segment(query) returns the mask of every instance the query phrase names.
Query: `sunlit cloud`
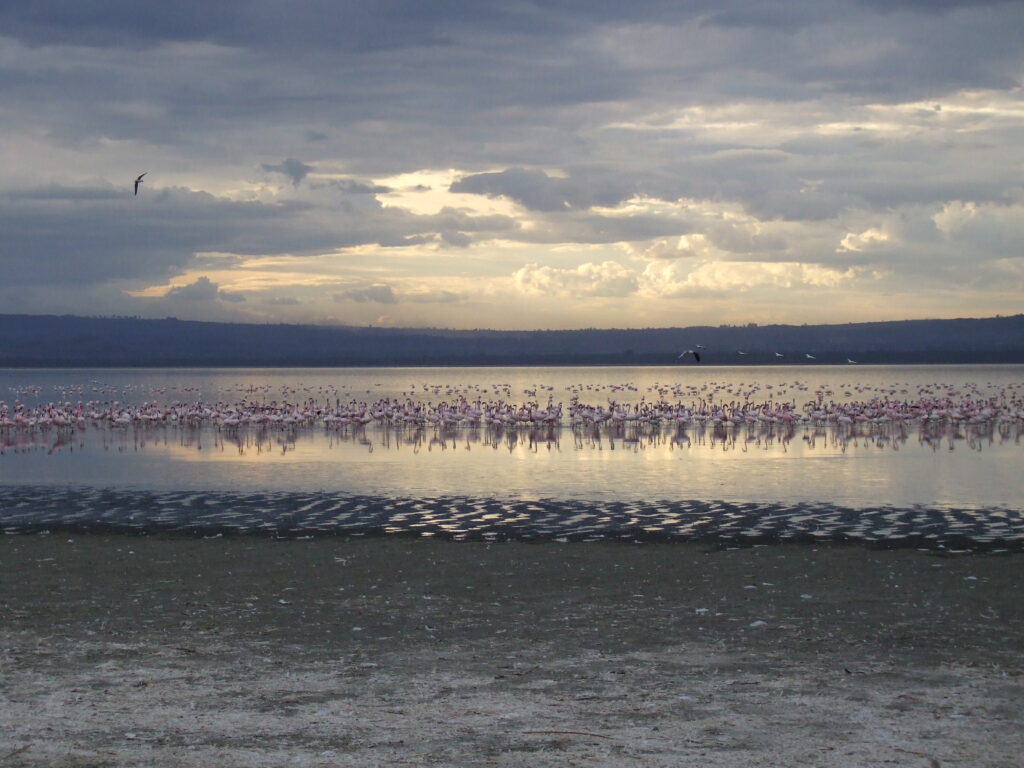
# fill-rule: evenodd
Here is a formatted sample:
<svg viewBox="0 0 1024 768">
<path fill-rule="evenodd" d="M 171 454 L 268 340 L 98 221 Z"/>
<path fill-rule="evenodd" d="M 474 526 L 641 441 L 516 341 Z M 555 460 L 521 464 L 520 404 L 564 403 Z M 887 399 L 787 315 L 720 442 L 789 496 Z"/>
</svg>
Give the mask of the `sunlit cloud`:
<svg viewBox="0 0 1024 768">
<path fill-rule="evenodd" d="M 469 173 L 453 169 L 443 170 L 422 170 L 376 179 L 375 182 L 389 191 L 378 197 L 384 206 L 396 207 L 420 215 L 427 216 L 437 214 L 446 209 L 454 210 L 470 214 L 485 215 L 516 216 L 517 206 L 506 200 L 487 199 L 475 194 L 463 194 L 452 190 L 452 186 Z"/>
<path fill-rule="evenodd" d="M 686 258 L 694 258 L 707 259 L 712 258 L 716 252 L 707 235 L 697 233 L 686 235 L 681 235 L 677 238 L 664 238 L 638 243 L 623 243 L 624 250 L 632 257 L 644 260 L 674 260 Z"/>
<path fill-rule="evenodd" d="M 883 3 L 728 1 L 710 5 L 651 2 L 520 6 L 513 0 L 480 0 L 473 13 L 445 4 L 400 3 L 391 9 L 287 11 L 273 0 L 257 9 L 228 0 L 214 18 L 193 3 L 174 8 L 174 25 L 157 7 L 70 17 L 55 0 L 36 0 L 31 15 L 17 2 L 0 8 L 0 166 L 0 302 L 11 311 L 478 327 L 641 326 L 706 320 L 801 322 L 1006 312 L 1021 282 L 1020 243 L 1024 241 L 1024 45 L 1016 4 L 902 3 L 897 11 Z M 137 197 L 131 180 L 149 172 Z"/>
<path fill-rule="evenodd" d="M 653 263 L 647 266 L 643 272 L 641 284 L 646 293 L 666 297 L 677 297 L 696 292 L 713 292 L 744 291 L 755 288 L 766 287 L 784 289 L 815 288 L 835 288 L 853 279 L 857 274 L 852 268 L 844 271 L 808 264 L 776 262 L 702 262 L 691 266 L 678 263 Z"/>
<path fill-rule="evenodd" d="M 890 239 L 886 233 L 876 228 L 870 228 L 858 233 L 848 233 L 843 237 L 836 252 L 862 252 L 872 247 L 873 244 L 884 243 Z"/>
<path fill-rule="evenodd" d="M 517 288 L 525 294 L 564 296 L 626 296 L 635 292 L 638 284 L 638 278 L 635 272 L 615 262 L 607 261 L 599 264 L 585 263 L 574 269 L 562 269 L 535 264 L 529 264 L 516 271 L 513 277 Z"/>
</svg>

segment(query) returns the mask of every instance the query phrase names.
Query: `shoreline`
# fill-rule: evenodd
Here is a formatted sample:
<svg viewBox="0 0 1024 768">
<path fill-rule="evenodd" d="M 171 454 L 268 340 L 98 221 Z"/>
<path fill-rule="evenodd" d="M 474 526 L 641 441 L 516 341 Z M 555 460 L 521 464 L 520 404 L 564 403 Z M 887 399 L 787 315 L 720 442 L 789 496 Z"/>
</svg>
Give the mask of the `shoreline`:
<svg viewBox="0 0 1024 768">
<path fill-rule="evenodd" d="M 588 501 L 580 499 L 499 499 L 458 495 L 408 498 L 314 491 L 195 491 L 0 484 L 5 503 L 0 520 L 0 535 L 115 536 L 195 538 L 246 537 L 288 540 L 312 538 L 425 539 L 486 543 L 530 542 L 617 543 L 625 542 L 726 548 L 794 544 L 807 546 L 849 544 L 881 549 L 919 549 L 941 553 L 984 552 L 995 554 L 1024 551 L 1024 511 L 1008 508 L 908 505 L 879 505 L 865 510 L 828 503 L 739 502 L 690 500 L 674 501 Z"/>
<path fill-rule="evenodd" d="M 0 537 L 0 722 L 0 754 L 5 766 L 346 765 L 675 765 L 698 759 L 703 766 L 878 765 L 1013 765 L 1024 743 L 1024 604 L 1024 560 L 1017 554 L 959 555 L 847 545 L 780 544 L 728 550 L 691 543 L 477 543 L 405 538 L 278 540 L 249 537 L 207 538 L 65 535 Z"/>
</svg>

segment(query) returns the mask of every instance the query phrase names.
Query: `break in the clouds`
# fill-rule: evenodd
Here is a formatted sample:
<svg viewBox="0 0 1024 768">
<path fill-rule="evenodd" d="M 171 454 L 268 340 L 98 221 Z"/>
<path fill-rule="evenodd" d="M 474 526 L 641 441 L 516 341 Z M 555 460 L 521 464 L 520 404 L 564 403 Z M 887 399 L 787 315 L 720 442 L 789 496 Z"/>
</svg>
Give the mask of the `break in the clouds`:
<svg viewBox="0 0 1024 768">
<path fill-rule="evenodd" d="M 1016 2 L 793 0 L 698 1 L 486 0 L 285 3 L 276 0 L 154 3 L 15 1 L 0 3 L 0 311 L 162 315 L 208 319 L 364 323 L 403 325 L 500 328 L 670 325 L 710 322 L 809 322 L 1018 313 L 1024 281 L 1024 6 Z M 131 181 L 149 171 L 136 198 Z"/>
</svg>

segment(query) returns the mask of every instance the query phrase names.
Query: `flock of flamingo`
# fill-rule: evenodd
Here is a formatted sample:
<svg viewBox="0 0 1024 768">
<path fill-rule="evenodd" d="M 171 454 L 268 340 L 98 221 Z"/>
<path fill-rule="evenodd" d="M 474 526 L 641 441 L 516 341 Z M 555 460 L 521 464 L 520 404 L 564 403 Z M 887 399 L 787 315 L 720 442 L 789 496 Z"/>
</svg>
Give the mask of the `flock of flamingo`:
<svg viewBox="0 0 1024 768">
<path fill-rule="evenodd" d="M 372 424 L 396 427 L 591 427 L 645 425 L 729 429 L 741 426 L 806 425 L 852 430 L 896 424 L 1000 426 L 1024 423 L 1024 383 L 1004 385 L 993 394 L 971 384 L 962 389 L 937 385 L 919 386 L 916 393 L 903 389 L 851 385 L 838 393 L 825 387 L 812 391 L 800 380 L 780 385 L 749 383 L 688 385 L 656 383 L 637 399 L 635 384 L 567 385 L 568 403 L 556 399 L 553 385 L 538 384 L 523 390 L 526 399 L 516 402 L 509 384 L 456 386 L 423 384 L 421 390 L 404 391 L 402 397 L 351 398 L 344 402 L 336 387 L 284 387 L 282 399 L 271 399 L 269 388 L 246 386 L 243 398 L 234 402 L 175 399 L 164 404 L 152 399 L 136 404 L 114 400 L 60 400 L 34 404 L 0 401 L 0 434 L 164 427 L 214 428 L 223 431 L 251 428 L 290 430 L 319 426 L 331 431 L 363 428 Z M 43 388 L 29 387 L 15 392 L 39 401 Z M 60 395 L 70 395 L 69 388 L 59 388 Z M 604 394 L 603 401 L 591 402 L 594 396 Z"/>
</svg>

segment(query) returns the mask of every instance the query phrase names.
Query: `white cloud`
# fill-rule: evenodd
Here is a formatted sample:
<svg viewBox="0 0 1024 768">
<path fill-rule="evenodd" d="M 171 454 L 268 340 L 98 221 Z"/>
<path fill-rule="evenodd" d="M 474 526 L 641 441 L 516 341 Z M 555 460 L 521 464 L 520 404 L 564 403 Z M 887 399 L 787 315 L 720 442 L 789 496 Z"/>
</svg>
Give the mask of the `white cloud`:
<svg viewBox="0 0 1024 768">
<path fill-rule="evenodd" d="M 711 261 L 690 265 L 680 262 L 655 262 L 648 265 L 641 276 L 642 293 L 662 297 L 679 297 L 695 293 L 745 291 L 758 288 L 793 289 L 836 288 L 853 279 L 857 274 L 852 268 L 843 271 L 821 266 L 788 262 L 734 262 Z"/>
<path fill-rule="evenodd" d="M 606 261 L 599 264 L 585 263 L 573 269 L 558 268 L 536 264 L 525 265 L 514 273 L 513 278 L 518 291 L 530 295 L 545 295 L 571 297 L 602 297 L 627 296 L 635 292 L 638 286 L 638 276 L 635 272 L 614 261 Z"/>
<path fill-rule="evenodd" d="M 624 250 L 635 258 L 657 261 L 664 260 L 675 260 L 683 258 L 709 258 L 715 251 L 708 237 L 700 233 L 696 233 L 672 238 L 662 238 L 650 241 L 623 244 Z"/>
<path fill-rule="evenodd" d="M 956 200 L 948 203 L 937 213 L 931 217 L 936 226 L 944 235 L 948 237 L 954 234 L 978 216 L 978 208 L 975 203 Z"/>
<path fill-rule="evenodd" d="M 868 250 L 877 244 L 884 243 L 890 240 L 889 235 L 877 228 L 869 228 L 858 233 L 847 233 L 842 239 L 839 246 L 836 250 L 841 253 L 846 252 L 854 252 L 858 253 Z"/>
</svg>

